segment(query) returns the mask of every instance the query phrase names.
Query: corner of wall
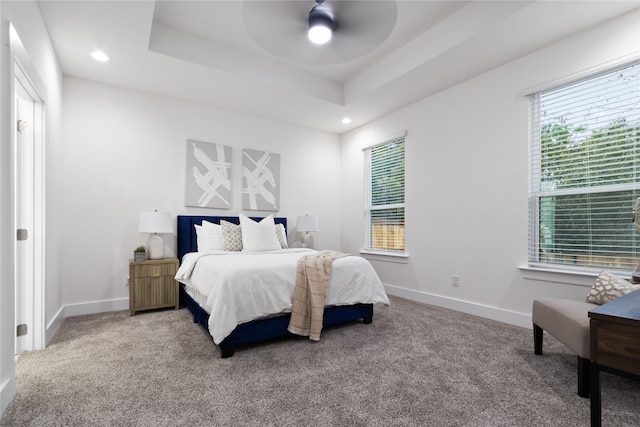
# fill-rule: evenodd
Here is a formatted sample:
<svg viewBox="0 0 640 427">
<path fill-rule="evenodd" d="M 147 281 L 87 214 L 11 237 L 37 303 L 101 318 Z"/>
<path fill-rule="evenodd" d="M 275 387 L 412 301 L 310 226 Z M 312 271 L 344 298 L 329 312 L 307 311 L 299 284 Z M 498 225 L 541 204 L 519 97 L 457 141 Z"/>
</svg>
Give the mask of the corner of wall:
<svg viewBox="0 0 640 427">
<path fill-rule="evenodd" d="M 59 329 L 65 317 L 65 309 L 63 305 L 54 316 L 52 320 L 47 324 L 45 331 L 45 338 L 44 336 L 45 341 L 44 346 L 48 346 L 51 340 L 55 334 Z"/>
<path fill-rule="evenodd" d="M 2 327 L 0 331 L 0 417 L 4 412 L 16 394 L 14 347 L 15 337 L 13 300 L 14 302 L 13 277 L 13 238 L 7 237 L 16 232 L 12 225 L 10 204 L 4 202 L 0 208 L 0 323 Z M 0 18 L 0 95 L 0 113 L 0 130 L 0 184 L 0 195 L 3 201 L 11 197 L 11 190 L 8 184 L 11 180 L 10 170 L 11 156 L 10 116 L 12 97 L 8 95 L 10 91 L 11 83 L 9 37 L 9 23 L 2 14 Z M 0 6 L 0 15 L 5 9 Z"/>
<path fill-rule="evenodd" d="M 113 311 L 129 310 L 129 299 L 127 298 L 118 299 L 74 304 L 68 304 L 61 307 L 48 324 L 45 333 L 45 347 L 48 346 L 50 342 L 60 328 L 65 318 L 69 317 Z"/>
</svg>

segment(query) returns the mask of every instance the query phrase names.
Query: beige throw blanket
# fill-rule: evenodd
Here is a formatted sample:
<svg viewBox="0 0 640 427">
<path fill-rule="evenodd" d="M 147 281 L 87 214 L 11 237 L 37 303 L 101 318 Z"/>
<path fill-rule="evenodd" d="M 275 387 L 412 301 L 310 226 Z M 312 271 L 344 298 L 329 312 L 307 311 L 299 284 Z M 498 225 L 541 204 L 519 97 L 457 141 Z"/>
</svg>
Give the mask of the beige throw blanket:
<svg viewBox="0 0 640 427">
<path fill-rule="evenodd" d="M 322 328 L 325 299 L 332 268 L 332 262 L 336 259 L 350 255 L 346 253 L 329 250 L 325 250 L 309 255 L 305 255 L 298 260 L 296 281 L 290 322 L 287 330 L 294 334 L 306 336 L 315 341 L 319 341 Z"/>
</svg>

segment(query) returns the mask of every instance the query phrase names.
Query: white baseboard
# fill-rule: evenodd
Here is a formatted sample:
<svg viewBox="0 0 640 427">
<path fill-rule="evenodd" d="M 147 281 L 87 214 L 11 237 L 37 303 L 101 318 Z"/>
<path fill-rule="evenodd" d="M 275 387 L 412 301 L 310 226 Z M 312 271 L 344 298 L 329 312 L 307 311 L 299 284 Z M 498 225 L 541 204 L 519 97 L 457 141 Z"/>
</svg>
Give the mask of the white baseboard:
<svg viewBox="0 0 640 427">
<path fill-rule="evenodd" d="M 385 289 L 388 294 L 465 313 L 498 321 L 526 328 L 531 328 L 531 315 L 527 313 L 521 313 L 476 303 L 404 288 L 384 284 Z M 46 340 L 47 344 L 60 325 L 62 320 L 67 317 L 113 311 L 125 310 L 129 309 L 129 298 L 121 298 L 121 299 L 72 304 L 65 305 L 47 327 Z"/>
<path fill-rule="evenodd" d="M 423 292 L 399 287 L 391 285 L 383 285 L 389 295 L 401 297 L 407 299 L 450 309 L 461 312 L 526 328 L 531 328 L 532 326 L 530 314 L 516 312 L 499 308 L 476 303 Z"/>
<path fill-rule="evenodd" d="M 49 344 L 50 341 L 61 325 L 64 318 L 68 317 L 113 311 L 128 310 L 129 308 L 129 298 L 122 298 L 111 300 L 99 301 L 84 303 L 69 304 L 62 306 L 47 326 L 45 334 L 45 346 Z"/>
<path fill-rule="evenodd" d="M 45 334 L 45 338 L 44 347 L 48 346 L 51 340 L 60 327 L 64 318 L 64 314 L 65 306 L 61 307 L 48 325 L 46 325 Z"/>
<path fill-rule="evenodd" d="M 3 382 L 0 386 L 0 418 L 4 413 L 6 409 L 13 399 L 16 393 L 16 382 L 14 377 L 12 377 Z"/>
<path fill-rule="evenodd" d="M 69 304 L 64 306 L 64 317 L 70 317 L 74 316 L 99 313 L 112 311 L 129 310 L 129 298 L 122 298 L 120 299 L 98 301 L 85 303 Z"/>
</svg>

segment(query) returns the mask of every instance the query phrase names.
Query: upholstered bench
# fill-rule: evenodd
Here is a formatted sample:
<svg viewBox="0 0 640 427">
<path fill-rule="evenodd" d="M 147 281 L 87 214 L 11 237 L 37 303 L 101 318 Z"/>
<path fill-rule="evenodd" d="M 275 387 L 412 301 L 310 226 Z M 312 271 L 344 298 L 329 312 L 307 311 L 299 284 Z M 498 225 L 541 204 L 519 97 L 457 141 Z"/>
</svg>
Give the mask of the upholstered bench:
<svg viewBox="0 0 640 427">
<path fill-rule="evenodd" d="M 578 368 L 578 395 L 582 397 L 589 397 L 590 342 L 590 325 L 588 315 L 589 310 L 599 306 L 595 304 L 579 301 L 555 298 L 541 298 L 533 301 L 532 316 L 534 339 L 534 350 L 536 355 L 542 355 L 543 331 L 547 331 L 571 350 L 577 354 Z"/>
<path fill-rule="evenodd" d="M 604 304 L 630 292 L 640 289 L 640 284 L 634 284 L 606 271 L 602 271 L 597 277 L 586 298 L 586 302 L 554 298 L 541 298 L 533 301 L 532 316 L 534 339 L 534 350 L 537 355 L 542 355 L 543 332 L 545 330 L 577 354 L 578 370 L 578 395 L 582 397 L 589 397 L 590 375 L 590 324 L 588 312 L 600 304 Z"/>
</svg>

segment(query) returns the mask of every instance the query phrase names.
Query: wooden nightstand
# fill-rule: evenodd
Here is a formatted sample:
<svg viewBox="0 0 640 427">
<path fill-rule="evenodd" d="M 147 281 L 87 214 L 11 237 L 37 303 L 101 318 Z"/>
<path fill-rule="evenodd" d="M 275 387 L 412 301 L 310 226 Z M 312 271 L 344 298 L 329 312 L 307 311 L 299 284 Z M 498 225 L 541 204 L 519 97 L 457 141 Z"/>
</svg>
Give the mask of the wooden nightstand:
<svg viewBox="0 0 640 427">
<path fill-rule="evenodd" d="M 130 315 L 133 316 L 138 311 L 169 307 L 174 307 L 179 310 L 179 284 L 174 278 L 179 266 L 178 259 L 174 258 L 168 258 L 167 259 L 140 261 L 130 261 L 130 281 L 129 285 L 130 303 Z"/>
</svg>

